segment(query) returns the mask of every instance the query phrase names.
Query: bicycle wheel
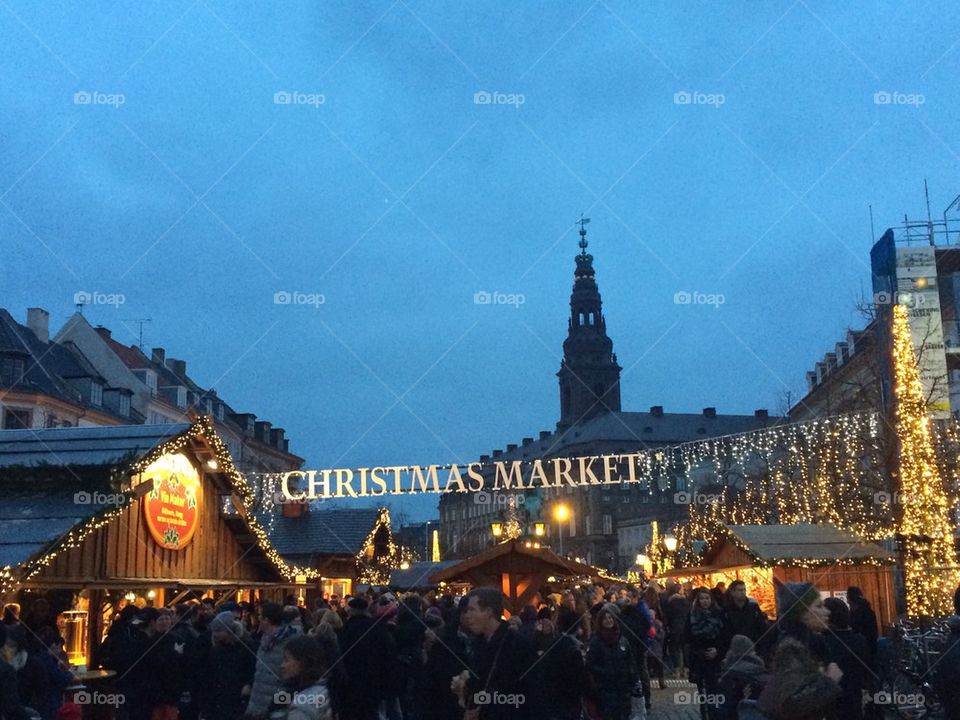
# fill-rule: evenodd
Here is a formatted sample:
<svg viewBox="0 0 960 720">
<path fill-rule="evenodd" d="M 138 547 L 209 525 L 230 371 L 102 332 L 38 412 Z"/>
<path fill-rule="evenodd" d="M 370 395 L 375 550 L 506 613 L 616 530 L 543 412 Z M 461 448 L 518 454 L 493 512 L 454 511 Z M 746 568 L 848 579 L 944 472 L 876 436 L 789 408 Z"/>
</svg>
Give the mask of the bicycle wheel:
<svg viewBox="0 0 960 720">
<path fill-rule="evenodd" d="M 891 688 L 886 699 L 895 710 L 898 716 L 907 720 L 922 720 L 929 717 L 930 711 L 927 702 L 928 691 L 925 690 L 924 684 L 913 675 L 905 671 L 900 671 L 894 678 Z"/>
</svg>

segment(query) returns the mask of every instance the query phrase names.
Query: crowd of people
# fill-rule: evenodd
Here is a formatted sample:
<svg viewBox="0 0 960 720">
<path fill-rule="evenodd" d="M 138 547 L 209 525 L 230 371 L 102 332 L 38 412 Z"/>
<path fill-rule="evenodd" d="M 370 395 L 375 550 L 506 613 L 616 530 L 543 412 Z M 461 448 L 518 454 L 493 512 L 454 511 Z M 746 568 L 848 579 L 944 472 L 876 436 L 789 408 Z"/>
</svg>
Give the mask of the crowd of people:
<svg viewBox="0 0 960 720">
<path fill-rule="evenodd" d="M 877 654 L 878 624 L 873 609 L 857 588 L 848 589 L 847 602 L 822 596 L 811 583 L 787 583 L 778 588 L 776 623 L 769 620 L 739 580 L 728 587 L 696 588 L 648 583 L 611 588 L 584 585 L 537 595 L 520 613 L 505 620 L 504 596 L 497 588 L 477 588 L 460 598 L 433 593 L 397 595 L 383 588 L 344 598 L 326 597 L 302 608 L 292 596 L 284 603 L 188 602 L 169 608 L 124 606 L 113 620 L 95 662 L 115 672 L 116 714 L 122 720 L 565 720 L 638 720 L 650 709 L 653 688 L 675 678 L 673 701 L 695 704 L 704 720 L 857 720 L 880 710 L 863 700 L 878 689 Z M 0 627 L 0 719 L 76 720 L 81 710 L 67 691 L 76 681 L 50 608 L 37 604 L 23 620 L 9 608 Z M 960 691 L 960 623 L 939 677 L 949 719 L 958 718 L 949 690 Z"/>
</svg>

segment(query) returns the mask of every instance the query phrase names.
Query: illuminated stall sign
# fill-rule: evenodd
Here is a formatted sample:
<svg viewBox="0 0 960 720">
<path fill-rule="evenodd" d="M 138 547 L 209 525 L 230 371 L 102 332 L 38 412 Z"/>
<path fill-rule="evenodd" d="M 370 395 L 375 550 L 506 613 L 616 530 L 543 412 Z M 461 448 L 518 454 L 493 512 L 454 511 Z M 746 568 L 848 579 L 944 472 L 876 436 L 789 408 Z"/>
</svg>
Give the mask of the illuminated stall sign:
<svg viewBox="0 0 960 720">
<path fill-rule="evenodd" d="M 142 483 L 151 483 L 151 487 L 141 500 L 147 525 L 153 540 L 166 549 L 179 550 L 189 544 L 199 523 L 199 514 L 202 497 L 202 488 L 198 472 L 188 458 L 182 454 L 163 455 L 142 472 Z"/>
</svg>

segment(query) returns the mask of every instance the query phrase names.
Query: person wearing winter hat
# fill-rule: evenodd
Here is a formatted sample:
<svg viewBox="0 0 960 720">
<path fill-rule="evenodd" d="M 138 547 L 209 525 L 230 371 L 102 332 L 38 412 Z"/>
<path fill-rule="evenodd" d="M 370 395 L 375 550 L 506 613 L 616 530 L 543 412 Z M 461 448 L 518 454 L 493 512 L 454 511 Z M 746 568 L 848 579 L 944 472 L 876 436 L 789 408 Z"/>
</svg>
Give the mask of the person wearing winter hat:
<svg viewBox="0 0 960 720">
<path fill-rule="evenodd" d="M 634 652 L 629 642 L 622 636 L 620 622 L 620 610 L 614 603 L 604 603 L 596 613 L 596 631 L 590 642 L 586 660 L 587 670 L 593 682 L 596 697 L 591 699 L 598 705 L 599 715 L 606 720 L 627 720 L 631 713 L 632 693 L 640 680 L 640 672 L 637 666 Z"/>
<path fill-rule="evenodd" d="M 808 582 L 787 582 L 780 587 L 777 594 L 778 617 L 777 622 L 778 640 L 773 662 L 773 675 L 758 699 L 759 708 L 772 720 L 819 720 L 841 695 L 839 683 L 843 675 L 836 663 L 830 662 L 827 648 L 822 635 L 828 628 L 829 612 L 824 606 L 819 592 L 813 584 Z"/>
<path fill-rule="evenodd" d="M 210 720 L 234 720 L 242 715 L 251 692 L 257 657 L 256 651 L 238 619 L 228 610 L 215 616 L 210 624 L 212 643 L 209 653 L 209 680 L 203 690 L 205 696 L 201 702 L 204 716 Z"/>
<path fill-rule="evenodd" d="M 721 689 L 725 700 L 724 707 L 727 719 L 735 720 L 739 717 L 741 701 L 746 699 L 754 702 L 769 681 L 769 674 L 761 657 L 757 654 L 754 641 L 748 636 L 736 634 L 730 638 L 727 652 L 723 659 L 720 670 Z"/>
</svg>

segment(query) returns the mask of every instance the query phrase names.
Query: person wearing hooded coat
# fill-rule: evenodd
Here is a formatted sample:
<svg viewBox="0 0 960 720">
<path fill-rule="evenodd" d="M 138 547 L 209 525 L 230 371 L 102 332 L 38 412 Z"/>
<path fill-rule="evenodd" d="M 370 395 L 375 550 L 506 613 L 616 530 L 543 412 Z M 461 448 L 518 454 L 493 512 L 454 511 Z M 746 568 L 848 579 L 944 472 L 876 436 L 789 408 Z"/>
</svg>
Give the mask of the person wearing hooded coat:
<svg viewBox="0 0 960 720">
<path fill-rule="evenodd" d="M 534 646 L 537 653 L 541 680 L 545 720 L 580 720 L 582 699 L 587 689 L 589 681 L 585 667 L 580 643 L 575 638 L 580 619 L 575 612 L 566 608 L 561 608 L 554 622 L 550 609 L 544 608 L 538 613 L 537 631 L 534 637 Z"/>
<path fill-rule="evenodd" d="M 868 664 L 873 664 L 876 657 L 878 637 L 878 623 L 876 615 L 869 601 L 865 598 L 861 589 L 855 586 L 850 586 L 847 591 L 847 598 L 850 610 L 850 627 L 854 633 L 858 633 L 866 640 L 869 657 Z"/>
<path fill-rule="evenodd" d="M 626 720 L 630 717 L 632 693 L 640 678 L 640 672 L 636 665 L 636 657 L 633 649 L 621 631 L 619 607 L 612 603 L 605 603 L 596 614 L 594 633 L 590 641 L 586 661 L 586 666 L 592 682 L 594 697 L 604 720 Z"/>
<path fill-rule="evenodd" d="M 397 660 L 396 645 L 384 619 L 375 620 L 369 615 L 367 599 L 355 597 L 349 601 L 350 616 L 344 624 L 339 639 L 342 662 L 347 672 L 348 682 L 344 688 L 340 714 L 341 720 L 377 720 L 380 703 L 391 697 L 392 687 L 384 686 L 384 681 L 393 677 Z"/>
<path fill-rule="evenodd" d="M 252 685 L 256 663 L 256 649 L 232 611 L 218 613 L 210 624 L 212 644 L 209 654 L 209 665 L 206 677 L 207 688 L 201 701 L 202 715 L 208 720 L 235 720 L 243 715 Z"/>
<path fill-rule="evenodd" d="M 730 639 L 728 648 L 720 667 L 720 685 L 724 698 L 722 716 L 730 720 L 737 720 L 740 713 L 740 703 L 744 700 L 756 700 L 770 678 L 763 660 L 757 653 L 753 639 L 743 635 L 735 634 Z"/>
<path fill-rule="evenodd" d="M 846 604 L 841 599 L 832 597 L 824 600 L 824 605 L 829 611 L 829 632 L 823 634 L 827 647 L 828 658 L 837 664 L 844 675 L 839 682 L 842 693 L 836 704 L 835 716 L 844 720 L 858 720 L 863 717 L 863 708 L 862 697 L 865 690 L 878 686 L 878 678 L 870 664 L 870 655 L 867 642 L 864 637 L 851 629 L 849 621 L 850 613 Z"/>
<path fill-rule="evenodd" d="M 439 627 L 425 631 L 423 652 L 424 658 L 422 671 L 419 676 L 417 687 L 417 696 L 421 720 L 462 720 L 463 712 L 450 688 L 453 677 L 459 675 L 467 665 L 467 633 L 460 627 L 460 616 L 467 603 L 463 597 L 457 610 L 451 613 L 448 621 Z"/>
<path fill-rule="evenodd" d="M 771 678 L 758 699 L 759 709 L 772 720 L 822 720 L 842 693 L 839 684 L 842 674 L 837 665 L 829 660 L 829 651 L 821 634 L 827 630 L 829 613 L 824 607 L 818 589 L 810 582 L 787 582 L 780 587 L 777 594 L 778 617 L 777 622 L 778 639 L 774 657 Z"/>
</svg>

